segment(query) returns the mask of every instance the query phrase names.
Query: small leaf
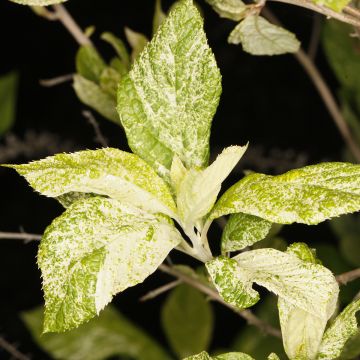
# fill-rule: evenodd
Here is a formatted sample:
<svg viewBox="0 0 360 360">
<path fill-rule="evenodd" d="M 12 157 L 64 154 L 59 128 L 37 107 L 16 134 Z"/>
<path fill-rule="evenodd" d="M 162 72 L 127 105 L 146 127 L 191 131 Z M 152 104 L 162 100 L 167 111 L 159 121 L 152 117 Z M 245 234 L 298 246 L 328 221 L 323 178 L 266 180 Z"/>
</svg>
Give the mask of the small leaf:
<svg viewBox="0 0 360 360">
<path fill-rule="evenodd" d="M 295 223 L 317 224 L 325 220 L 342 214 L 360 211 L 360 166 L 347 163 L 324 163 L 290 171 L 284 174 L 276 176 L 271 176 L 255 173 L 247 176 L 227 190 L 214 207 L 210 216 L 210 220 L 227 214 L 241 212 L 260 217 L 274 223 L 285 224 Z"/>
<path fill-rule="evenodd" d="M 318 5 L 327 7 L 332 9 L 338 12 L 341 12 L 343 8 L 351 2 L 351 0 L 312 0 L 314 3 Z"/>
<path fill-rule="evenodd" d="M 127 27 L 125 27 L 125 34 L 126 38 L 132 49 L 131 59 L 134 61 L 137 59 L 149 41 L 147 37 L 141 33 L 134 31 L 131 29 Z"/>
<path fill-rule="evenodd" d="M 159 174 L 168 178 L 173 156 L 177 155 L 187 168 L 201 168 L 207 166 L 209 154 L 209 139 L 211 122 L 217 107 L 221 90 L 220 74 L 213 55 L 207 43 L 206 36 L 203 30 L 203 20 L 191 0 L 182 0 L 176 4 L 166 19 L 159 28 L 152 41 L 148 44 L 128 75 L 122 81 L 119 86 L 118 97 L 118 110 L 121 121 L 125 129 L 131 149 L 153 166 Z"/>
<path fill-rule="evenodd" d="M 199 170 L 191 169 L 185 176 L 180 186 L 177 198 L 177 205 L 180 216 L 185 228 L 190 228 L 210 211 L 214 204 L 221 189 L 221 185 L 241 158 L 246 150 L 247 146 L 242 147 L 238 146 L 232 146 L 225 149 L 210 166 L 203 170 Z"/>
<path fill-rule="evenodd" d="M 15 120 L 16 105 L 16 101 L 18 84 L 18 78 L 19 76 L 17 72 L 12 72 L 0 77 L 0 135 L 4 134 L 4 133 L 10 129 Z"/>
<path fill-rule="evenodd" d="M 318 359 L 334 359 L 339 357 L 346 343 L 350 338 L 358 333 L 358 327 L 356 315 L 357 312 L 360 311 L 360 300 L 356 300 L 347 306 L 336 318 L 330 326 L 325 333 L 321 343 L 319 352 Z"/>
<path fill-rule="evenodd" d="M 181 241 L 181 237 L 173 225 L 163 216 L 156 216 L 148 214 L 136 208 L 132 208 L 121 204 L 116 200 L 98 197 L 95 197 L 76 202 L 72 205 L 46 229 L 39 248 L 38 257 L 38 263 L 42 273 L 45 302 L 45 311 L 44 332 L 60 332 L 72 329 L 89 320 L 101 311 L 111 300 L 114 295 L 141 282 L 157 269 L 172 249 Z"/>
<path fill-rule="evenodd" d="M 286 300 L 280 297 L 278 303 L 279 313 L 284 347 L 287 354 L 290 359 L 315 359 L 317 354 L 328 319 L 325 317 L 318 317 L 297 307 Z M 295 255 L 300 259 L 306 262 L 314 264 L 318 263 L 314 250 L 310 249 L 305 243 L 295 243 L 288 247 L 287 252 Z M 338 294 L 334 293 L 334 299 L 330 303 L 336 304 Z"/>
<path fill-rule="evenodd" d="M 131 68 L 130 67 L 130 57 L 127 50 L 125 45 L 124 42 L 113 34 L 109 32 L 105 32 L 101 35 L 101 39 L 109 43 L 114 49 L 122 62 L 127 69 Z"/>
<path fill-rule="evenodd" d="M 76 65 L 77 73 L 86 79 L 96 83 L 98 83 L 101 75 L 106 68 L 106 64 L 100 55 L 94 47 L 90 45 L 85 46 L 81 46 L 78 51 L 76 55 Z"/>
<path fill-rule="evenodd" d="M 243 309 L 252 306 L 259 301 L 259 293 L 252 289 L 252 280 L 243 274 L 236 261 L 224 256 L 220 256 L 206 263 L 206 267 L 215 286 L 222 298 L 228 303 L 240 309 Z"/>
<path fill-rule="evenodd" d="M 275 353 L 271 353 L 268 357 L 268 360 L 280 360 L 280 359 Z"/>
<path fill-rule="evenodd" d="M 37 6 L 45 6 L 62 3 L 68 1 L 66 0 L 9 0 L 11 1 L 22 5 Z"/>
<path fill-rule="evenodd" d="M 150 166 L 134 154 L 111 148 L 82 151 L 70 154 L 60 154 L 27 164 L 21 165 L 6 165 L 13 168 L 28 181 L 33 188 L 46 196 L 55 197 L 71 192 L 93 193 L 107 196 L 152 212 L 162 212 L 172 216 L 176 209 L 169 188 Z"/>
<path fill-rule="evenodd" d="M 87 79 L 79 75 L 74 75 L 74 89 L 77 95 L 82 102 L 95 110 L 107 119 L 114 122 L 114 123 L 119 124 L 119 117 L 116 111 L 116 102 L 113 97 L 110 95 L 94 82 Z"/>
<path fill-rule="evenodd" d="M 114 103 L 116 103 L 116 94 L 118 85 L 121 79 L 121 75 L 113 68 L 111 67 L 107 67 L 102 73 L 99 80 L 100 85 L 101 89 L 105 91 L 108 94 L 114 99 Z"/>
<path fill-rule="evenodd" d="M 156 0 L 155 3 L 155 8 L 153 20 L 153 35 L 154 35 L 159 27 L 163 22 L 166 18 L 166 14 L 164 13 L 162 9 L 161 0 Z"/>
<path fill-rule="evenodd" d="M 222 234 L 221 245 L 222 253 L 241 250 L 265 238 L 269 232 L 272 226 L 272 223 L 259 217 L 241 213 L 237 213 L 230 216 Z"/>
<path fill-rule="evenodd" d="M 213 316 L 211 307 L 203 294 L 187 285 L 180 285 L 170 293 L 162 309 L 162 322 L 165 333 L 170 344 L 175 353 L 181 358 L 198 352 L 208 348 L 211 338 L 213 326 Z"/>
<path fill-rule="evenodd" d="M 171 360 L 170 356 L 152 339 L 138 327 L 127 319 L 113 307 L 109 306 L 101 313 L 99 317 L 90 321 L 77 329 L 61 334 L 42 334 L 43 312 L 43 307 L 22 313 L 22 317 L 37 344 L 55 359 L 78 360 L 104 360 L 117 355 L 127 356 L 141 360 Z"/>
<path fill-rule="evenodd" d="M 234 352 L 223 354 L 214 357 L 208 356 L 210 355 L 206 352 L 204 351 L 200 353 L 199 354 L 188 357 L 182 360 L 254 360 L 253 358 L 246 354 L 238 352 Z"/>
<path fill-rule="evenodd" d="M 272 24 L 262 17 L 257 15 L 249 15 L 244 20 L 239 23 L 231 33 L 227 41 L 232 44 L 242 44 L 243 50 L 253 55 L 278 55 L 288 53 L 294 53 L 298 51 L 300 46 L 300 43 L 294 34 L 283 28 Z"/>
<path fill-rule="evenodd" d="M 235 21 L 239 21 L 244 18 L 247 7 L 246 7 L 245 3 L 240 0 L 206 0 L 206 2 L 210 4 L 220 17 L 227 18 Z"/>
</svg>

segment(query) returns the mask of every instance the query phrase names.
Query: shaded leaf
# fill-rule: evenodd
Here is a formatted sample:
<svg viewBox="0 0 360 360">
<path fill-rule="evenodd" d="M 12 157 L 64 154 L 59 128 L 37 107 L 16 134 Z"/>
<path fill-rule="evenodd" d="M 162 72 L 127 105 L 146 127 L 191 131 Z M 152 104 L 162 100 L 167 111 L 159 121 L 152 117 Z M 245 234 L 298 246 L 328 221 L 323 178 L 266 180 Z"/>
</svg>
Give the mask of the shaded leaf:
<svg viewBox="0 0 360 360">
<path fill-rule="evenodd" d="M 208 348 L 211 338 L 213 326 L 213 316 L 211 306 L 202 294 L 197 290 L 187 285 L 183 284 L 174 289 L 170 294 L 162 308 L 162 322 L 165 333 L 170 344 L 175 353 L 181 358 L 198 352 Z"/>
<path fill-rule="evenodd" d="M 206 0 L 206 2 L 210 4 L 213 8 L 219 15 L 221 17 L 230 19 L 235 21 L 239 21 L 244 18 L 247 7 L 246 7 L 245 3 L 240 0 Z"/>
<path fill-rule="evenodd" d="M 4 133 L 10 129 L 15 120 L 16 105 L 16 101 L 18 84 L 18 80 L 19 76 L 17 72 L 12 72 L 7 74 L 0 77 L 0 135 L 4 134 Z"/>
<path fill-rule="evenodd" d="M 243 50 L 253 55 L 278 55 L 288 53 L 293 53 L 299 51 L 300 43 L 294 34 L 283 28 L 270 23 L 263 17 L 256 15 L 249 15 L 244 20 L 239 23 L 231 33 L 227 41 L 232 44 L 242 44 Z"/>
<path fill-rule="evenodd" d="M 121 120 L 126 132 L 129 144 L 133 151 L 139 155 L 149 163 L 163 176 L 168 177 L 174 154 L 178 156 L 187 168 L 207 166 L 209 151 L 209 140 L 211 121 L 217 107 L 221 90 L 220 75 L 213 55 L 207 44 L 206 36 L 203 30 L 203 20 L 196 9 L 191 0 L 181 0 L 173 9 L 159 28 L 157 33 L 136 62 L 129 74 L 120 84 L 118 94 L 118 110 Z"/>
<path fill-rule="evenodd" d="M 135 31 L 127 27 L 125 27 L 125 34 L 126 38 L 132 49 L 131 57 L 132 61 L 135 61 L 139 56 L 149 41 L 147 37 L 141 33 Z"/>
<path fill-rule="evenodd" d="M 134 324 L 127 319 L 113 307 L 109 306 L 96 318 L 76 329 L 62 334 L 42 334 L 43 314 L 43 307 L 22 313 L 22 317 L 37 344 L 56 360 L 104 360 L 116 355 L 124 355 L 133 357 L 139 360 L 169 360 L 171 359 L 159 345 Z"/>
<path fill-rule="evenodd" d="M 161 4 L 161 0 L 156 0 L 155 3 L 155 8 L 153 20 L 153 35 L 155 34 L 159 26 L 162 24 L 166 17 L 166 14 L 163 12 Z"/>
<path fill-rule="evenodd" d="M 312 0 L 314 3 L 318 5 L 327 7 L 332 9 L 338 12 L 341 12 L 344 7 L 349 4 L 351 0 Z"/>
<path fill-rule="evenodd" d="M 45 309 L 44 332 L 60 332 L 72 329 L 87 321 L 99 313 L 111 300 L 114 295 L 141 282 L 158 268 L 169 253 L 181 240 L 181 236 L 166 217 L 150 215 L 136 208 L 132 208 L 121 204 L 117 200 L 95 197 L 76 202 L 72 205 L 46 229 L 39 248 L 38 257 L 38 263 L 42 273 L 45 302 Z"/>
<path fill-rule="evenodd" d="M 84 78 L 93 82 L 98 83 L 102 72 L 106 69 L 106 64 L 98 52 L 94 47 L 90 45 L 81 46 L 78 51 L 76 55 L 76 69 L 78 74 Z"/>
<path fill-rule="evenodd" d="M 130 57 L 127 50 L 125 45 L 124 42 L 113 34 L 109 32 L 105 32 L 101 35 L 101 39 L 109 43 L 114 49 L 119 57 L 119 58 L 127 69 L 131 68 L 130 67 Z"/>
</svg>

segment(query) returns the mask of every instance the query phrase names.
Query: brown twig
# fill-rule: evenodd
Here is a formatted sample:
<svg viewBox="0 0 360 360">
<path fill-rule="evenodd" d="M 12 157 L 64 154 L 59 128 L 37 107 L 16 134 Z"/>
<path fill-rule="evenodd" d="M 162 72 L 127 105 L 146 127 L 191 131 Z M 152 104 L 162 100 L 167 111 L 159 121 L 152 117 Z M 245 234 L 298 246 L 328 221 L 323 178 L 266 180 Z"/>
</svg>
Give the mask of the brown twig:
<svg viewBox="0 0 360 360">
<path fill-rule="evenodd" d="M 67 74 L 63 75 L 48 79 L 40 79 L 39 81 L 40 85 L 44 86 L 45 87 L 52 87 L 72 80 L 74 76 L 74 74 Z"/>
<path fill-rule="evenodd" d="M 177 270 L 166 265 L 163 264 L 158 268 L 162 271 L 168 274 L 197 289 L 208 296 L 210 298 L 220 303 L 230 309 L 237 314 L 246 320 L 248 324 L 258 327 L 263 332 L 278 338 L 281 338 L 281 331 L 273 327 L 269 324 L 263 321 L 257 317 L 249 310 L 240 310 L 229 304 L 224 301 L 215 290 L 211 288 L 191 277 Z"/>
<path fill-rule="evenodd" d="M 35 234 L 25 233 L 19 232 L 21 233 L 11 232 L 0 232 L 0 239 L 13 239 L 20 240 L 31 241 L 35 240 L 40 241 L 42 237 L 41 235 Z"/>
<path fill-rule="evenodd" d="M 360 268 L 353 270 L 336 276 L 336 278 L 337 282 L 341 285 L 346 285 L 346 284 L 359 278 L 360 278 Z"/>
<path fill-rule="evenodd" d="M 333 120 L 348 147 L 356 159 L 356 160 L 360 162 L 360 148 L 353 138 L 350 130 L 335 99 L 323 77 L 313 62 L 305 52 L 301 48 L 297 53 L 293 53 L 295 57 L 307 73 L 316 88 Z M 281 26 L 280 22 L 273 14 L 270 10 L 265 8 L 262 13 L 271 21 L 276 24 Z"/>
<path fill-rule="evenodd" d="M 7 341 L 2 337 L 0 335 L 0 347 L 7 351 L 12 357 L 13 358 L 17 360 L 30 360 L 30 358 L 16 349 L 16 347 Z"/>
<path fill-rule="evenodd" d="M 310 59 L 313 61 L 315 60 L 320 41 L 322 19 L 320 15 L 314 12 L 313 17 L 313 23 L 312 30 L 307 53 Z"/>
<path fill-rule="evenodd" d="M 174 288 L 183 282 L 180 280 L 175 280 L 156 289 L 149 292 L 140 298 L 139 301 L 143 302 L 153 299 L 162 294 Z"/>
<path fill-rule="evenodd" d="M 90 111 L 86 110 L 84 110 L 83 112 L 82 110 L 82 115 L 88 120 L 89 124 L 93 127 L 95 134 L 95 141 L 100 144 L 104 147 L 108 147 L 108 142 L 106 138 L 103 135 L 101 131 L 98 123 L 93 115 Z"/>
</svg>

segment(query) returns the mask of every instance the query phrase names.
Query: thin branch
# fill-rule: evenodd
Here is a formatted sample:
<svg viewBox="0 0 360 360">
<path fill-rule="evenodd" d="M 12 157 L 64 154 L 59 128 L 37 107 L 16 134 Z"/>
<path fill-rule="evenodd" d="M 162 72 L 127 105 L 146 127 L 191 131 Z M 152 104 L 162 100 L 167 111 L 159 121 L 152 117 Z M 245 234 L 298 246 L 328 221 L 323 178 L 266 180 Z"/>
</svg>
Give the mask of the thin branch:
<svg viewBox="0 0 360 360">
<path fill-rule="evenodd" d="M 180 280 L 175 280 L 156 289 L 149 292 L 145 295 L 140 298 L 139 301 L 143 302 L 153 299 L 162 294 L 174 288 L 183 282 Z"/>
<path fill-rule="evenodd" d="M 33 240 L 40 241 L 42 237 L 43 236 L 36 234 L 25 233 L 19 232 L 0 232 L 0 239 L 12 239 L 30 241 L 35 241 Z"/>
<path fill-rule="evenodd" d="M 101 131 L 98 123 L 93 115 L 90 111 L 86 110 L 85 109 L 82 113 L 83 116 L 88 120 L 89 124 L 93 127 L 95 134 L 95 141 L 100 144 L 104 147 L 108 147 L 108 142 L 106 138 L 103 135 Z"/>
<path fill-rule="evenodd" d="M 320 15 L 314 12 L 313 17 L 313 23 L 311 36 L 308 49 L 308 55 L 311 60 L 314 61 L 316 57 L 320 41 L 321 31 L 322 19 Z"/>
<path fill-rule="evenodd" d="M 359 278 L 360 278 L 360 268 L 353 270 L 336 276 L 336 279 L 339 284 L 344 285 Z"/>
<path fill-rule="evenodd" d="M 24 354 L 17 350 L 15 346 L 11 344 L 2 337 L 0 335 L 0 347 L 7 351 L 12 357 L 13 358 L 17 360 L 30 360 L 30 358 Z"/>
<path fill-rule="evenodd" d="M 360 19 L 360 10 L 353 7 L 349 5 L 350 6 L 346 6 L 343 10 L 344 12 L 349 14 L 356 18 Z"/>
<path fill-rule="evenodd" d="M 304 51 L 301 48 L 298 52 L 293 54 L 298 61 L 307 73 L 315 86 L 334 122 L 343 138 L 343 139 L 358 162 L 360 162 L 360 148 L 353 138 L 350 130 L 335 99 L 323 77 L 315 65 Z M 265 8 L 263 10 L 263 14 L 274 23 L 281 26 L 280 21 L 273 15 L 271 11 Z"/>
<path fill-rule="evenodd" d="M 67 74 L 48 79 L 40 79 L 39 81 L 40 85 L 44 86 L 45 87 L 51 87 L 73 80 L 74 74 Z"/>
<path fill-rule="evenodd" d="M 281 331 L 273 327 L 269 324 L 263 321 L 257 317 L 249 310 L 240 310 L 229 304 L 224 301 L 215 290 L 211 288 L 191 277 L 181 272 L 166 265 L 163 264 L 158 268 L 162 271 L 168 274 L 197 289 L 203 293 L 209 296 L 209 298 L 218 302 L 230 309 L 237 314 L 246 320 L 248 324 L 258 327 L 263 332 L 278 338 L 281 338 Z"/>
<path fill-rule="evenodd" d="M 79 45 L 92 46 L 92 43 L 88 36 L 87 36 L 75 21 L 68 11 L 67 10 L 62 4 L 55 4 L 57 5 L 53 5 L 54 13 L 56 17 L 64 26 L 68 31 L 74 38 L 78 43 Z"/>
<path fill-rule="evenodd" d="M 327 7 L 314 4 L 312 1 L 308 0 L 268 0 L 271 1 L 285 3 L 301 7 L 306 8 L 324 15 L 329 18 L 333 18 L 343 22 L 354 26 L 360 28 L 360 18 L 356 17 L 351 14 L 343 12 L 339 13 Z"/>
</svg>

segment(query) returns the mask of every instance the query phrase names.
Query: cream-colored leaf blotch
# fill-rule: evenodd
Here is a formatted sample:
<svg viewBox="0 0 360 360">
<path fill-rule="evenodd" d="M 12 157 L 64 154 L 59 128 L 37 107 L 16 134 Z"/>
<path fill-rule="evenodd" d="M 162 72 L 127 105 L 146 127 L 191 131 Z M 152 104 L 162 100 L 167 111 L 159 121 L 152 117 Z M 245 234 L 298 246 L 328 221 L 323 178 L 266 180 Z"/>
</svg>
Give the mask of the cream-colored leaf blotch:
<svg viewBox="0 0 360 360">
<path fill-rule="evenodd" d="M 178 211 L 182 221 L 186 228 L 193 225 L 210 211 L 214 204 L 220 191 L 222 182 L 225 180 L 244 154 L 247 148 L 247 146 L 232 146 L 225 149 L 210 166 L 203 170 L 191 169 L 186 175 L 179 188 L 179 192 L 177 198 Z"/>
</svg>

